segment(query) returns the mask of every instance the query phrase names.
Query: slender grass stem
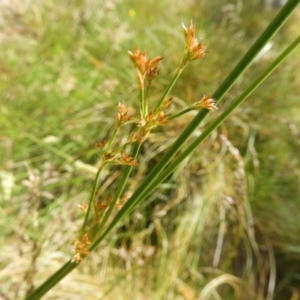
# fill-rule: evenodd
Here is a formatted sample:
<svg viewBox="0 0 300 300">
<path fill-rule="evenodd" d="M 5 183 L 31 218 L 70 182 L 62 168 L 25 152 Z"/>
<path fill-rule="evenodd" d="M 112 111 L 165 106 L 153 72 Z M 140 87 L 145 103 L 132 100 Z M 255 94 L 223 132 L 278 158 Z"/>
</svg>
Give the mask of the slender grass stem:
<svg viewBox="0 0 300 300">
<path fill-rule="evenodd" d="M 145 95 L 145 90 L 144 86 L 140 88 L 140 93 L 141 109 L 141 117 L 143 118 L 147 115 L 146 110 Z"/>
<path fill-rule="evenodd" d="M 220 101 L 242 73 L 246 70 L 255 57 L 263 47 L 279 29 L 299 4 L 299 0 L 295 1 L 289 1 L 278 14 L 261 35 L 247 52 L 241 60 L 224 81 L 211 98 L 218 99 Z M 140 192 L 147 188 L 151 183 L 161 172 L 175 155 L 183 146 L 185 142 L 192 133 L 209 113 L 208 109 L 202 109 L 195 117 L 177 139 L 149 174 L 143 183 L 139 186 L 138 191 Z M 130 205 L 131 197 L 125 205 Z"/>
<path fill-rule="evenodd" d="M 164 93 L 158 102 L 156 107 L 155 112 L 158 113 L 163 103 L 163 102 L 168 96 L 174 86 L 184 69 L 185 68 L 179 68 L 176 73 L 172 80 L 171 81 L 169 85 L 166 89 Z"/>
<path fill-rule="evenodd" d="M 115 206 L 123 191 L 127 182 L 132 169 L 132 166 L 125 166 L 125 168 L 122 174 L 121 182 L 120 183 L 111 203 L 110 203 L 109 207 L 105 213 L 102 221 L 100 225 L 99 224 L 98 232 L 101 232 L 105 225 Z M 140 148 L 140 144 L 139 143 L 135 143 L 132 153 L 132 157 L 135 159 L 136 158 Z"/>
<path fill-rule="evenodd" d="M 106 151 L 109 152 L 110 152 L 113 144 L 115 140 L 117 133 L 119 130 L 119 129 L 117 126 L 114 130 L 113 134 L 111 138 L 108 146 Z"/>
<path fill-rule="evenodd" d="M 90 213 L 91 212 L 91 208 L 93 205 L 94 200 L 98 185 L 100 174 L 106 162 L 102 161 L 100 167 L 99 167 L 96 175 L 95 178 L 91 195 L 89 200 L 87 212 L 86 212 L 84 220 L 82 227 L 80 231 L 80 238 L 83 236 L 86 231 L 86 228 Z"/>
<path fill-rule="evenodd" d="M 117 214 L 105 231 L 94 244 L 91 248 L 92 249 L 104 239 L 104 238 L 109 232 L 120 220 L 122 218 L 129 213 L 146 197 L 165 179 L 179 166 L 181 162 L 197 148 L 239 105 L 273 72 L 300 44 L 300 35 L 258 78 L 219 116 L 216 120 L 212 122 L 194 142 L 172 163 L 162 172 L 150 181 L 149 178 L 151 173 L 137 189 L 131 197 Z"/>
<path fill-rule="evenodd" d="M 242 104 L 245 99 L 255 90 L 293 51 L 300 45 L 300 35 L 261 75 L 239 96 L 222 114 L 207 127 L 198 138 L 194 140 L 190 146 L 172 163 L 160 174 L 156 178 L 147 188 L 140 192 L 139 187 L 136 191 L 128 201 L 135 202 L 131 207 L 130 211 L 141 201 L 148 195 L 164 180 L 180 165 L 182 161 L 186 158 L 213 132 L 238 106 Z M 134 201 L 131 200 L 137 197 Z M 121 210 L 119 213 L 122 214 Z"/>
<path fill-rule="evenodd" d="M 179 112 L 168 117 L 168 120 L 172 120 L 185 114 L 191 111 L 195 110 L 195 108 L 193 107 L 187 107 L 187 108 Z"/>
<path fill-rule="evenodd" d="M 133 196 L 124 204 L 123 208 L 119 211 L 103 233 L 94 243 L 90 248 L 91 252 L 107 235 L 120 219 L 130 212 L 147 194 L 165 178 L 166 174 L 173 171 L 183 159 L 193 151 L 194 147 L 198 146 L 202 139 L 204 140 L 210 133 L 209 128 L 213 131 L 212 124 L 202 133 L 201 138 L 191 144 L 171 165 L 164 171 L 163 170 L 174 156 L 183 146 L 185 142 L 195 129 L 208 114 L 208 110 L 201 110 L 169 149 L 157 165 L 152 170 L 145 180 L 136 191 Z M 285 22 L 298 5 L 300 0 L 289 0 L 286 4 L 237 65 L 213 95 L 212 98 L 217 99 L 219 102 L 222 98 L 235 82 L 238 78 L 247 68 L 262 48 Z M 30 294 L 25 300 L 35 300 L 39 299 L 44 295 L 71 271 L 78 266 L 70 260 L 39 287 Z M 159 110 L 163 101 L 169 93 L 174 85 L 180 74 L 176 74 L 171 83 L 158 103 L 156 110 Z M 121 194 L 131 171 L 131 167 L 127 167 L 124 172 L 123 178 L 118 189 L 119 193 Z M 223 115 L 224 119 L 230 114 L 234 107 L 230 106 L 232 110 L 227 111 L 228 115 Z M 136 145 L 136 152 L 138 152 L 140 145 Z M 219 125 L 215 122 L 214 129 Z M 235 102 L 237 106 L 240 105 Z"/>
<path fill-rule="evenodd" d="M 288 1 L 286 4 L 274 19 L 259 37 L 249 50 L 245 54 L 240 61 L 212 96 L 212 98 L 217 100 L 219 102 L 240 76 L 241 76 L 264 46 L 280 28 L 296 8 L 298 5 L 300 0 L 295 0 L 293 1 Z M 143 184 L 149 184 L 165 167 L 168 163 L 183 146 L 185 142 L 192 133 L 210 112 L 206 109 L 202 109 L 194 118 L 160 160 L 147 177 L 148 181 Z M 171 89 L 177 79 L 176 76 L 170 85 Z"/>
<path fill-rule="evenodd" d="M 145 110 L 145 115 L 146 117 L 149 113 L 149 88 L 146 88 L 145 92 L 144 93 Z"/>
</svg>

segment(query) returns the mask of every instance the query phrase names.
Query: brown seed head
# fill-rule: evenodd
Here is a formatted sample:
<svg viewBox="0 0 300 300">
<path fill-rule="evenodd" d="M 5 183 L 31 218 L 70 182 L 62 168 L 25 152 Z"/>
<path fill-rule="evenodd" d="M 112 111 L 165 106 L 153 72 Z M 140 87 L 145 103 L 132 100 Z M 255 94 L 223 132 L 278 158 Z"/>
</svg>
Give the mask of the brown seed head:
<svg viewBox="0 0 300 300">
<path fill-rule="evenodd" d="M 139 163 L 135 160 L 134 159 L 134 158 L 129 155 L 128 154 L 127 156 L 123 150 L 121 153 L 121 162 L 123 162 L 123 164 L 133 166 L 137 166 L 138 164 Z"/>
<path fill-rule="evenodd" d="M 160 111 L 158 116 L 157 120 L 160 126 L 161 125 L 165 125 L 169 122 L 167 118 L 167 115 L 162 111 Z"/>
<path fill-rule="evenodd" d="M 99 212 L 103 212 L 104 210 L 108 208 L 112 200 L 112 197 L 110 196 L 108 196 L 104 199 L 98 200 L 95 206 L 95 209 Z"/>
<path fill-rule="evenodd" d="M 106 143 L 106 141 L 101 141 L 97 143 L 96 146 L 101 149 L 103 149 Z"/>
<path fill-rule="evenodd" d="M 131 144 L 137 141 L 138 137 L 139 136 L 135 133 L 132 133 L 130 137 L 130 140 L 129 141 Z"/>
<path fill-rule="evenodd" d="M 213 99 L 208 96 L 203 96 L 201 100 L 200 101 L 196 103 L 196 107 L 199 108 L 205 108 L 211 110 L 218 110 L 218 107 L 216 105 L 216 100 Z"/>
<path fill-rule="evenodd" d="M 88 234 L 86 234 L 80 239 L 82 240 L 76 240 L 72 243 L 75 244 L 75 250 L 76 254 L 73 256 L 72 261 L 72 262 L 79 263 L 83 258 L 85 256 L 89 254 L 88 247 L 91 243 L 90 238 Z"/>
<path fill-rule="evenodd" d="M 144 52 L 142 52 L 138 49 L 137 48 L 133 54 L 131 51 L 128 51 L 129 56 L 132 61 L 141 74 L 143 75 L 146 73 L 147 63 L 148 59 L 147 61 L 146 53 Z"/>
<path fill-rule="evenodd" d="M 162 106 L 163 109 L 170 107 L 169 106 L 172 102 L 174 97 L 171 96 L 165 99 L 164 100 Z"/>
<path fill-rule="evenodd" d="M 103 156 L 103 158 L 105 161 L 109 161 L 113 159 L 111 158 L 114 158 L 115 154 L 114 151 L 110 151 L 112 152 L 105 153 Z"/>
<path fill-rule="evenodd" d="M 187 29 L 184 24 L 182 24 L 183 28 L 184 38 L 185 36 L 186 50 L 186 55 L 185 59 L 186 64 L 189 61 L 196 60 L 204 57 L 207 53 L 205 44 L 203 42 L 199 42 L 195 36 L 195 27 L 191 20 L 189 27 Z"/>
<path fill-rule="evenodd" d="M 159 63 L 164 58 L 160 56 L 153 58 L 155 59 L 148 59 L 145 52 L 142 52 L 139 50 L 137 48 L 133 54 L 131 51 L 128 51 L 129 56 L 132 61 L 136 67 L 137 68 L 139 85 L 142 89 L 144 86 L 144 80 L 147 79 L 147 85 L 150 86 L 152 82 L 152 81 L 159 73 Z"/>
<path fill-rule="evenodd" d="M 120 102 L 118 106 L 118 119 L 117 126 L 118 128 L 122 126 L 125 123 L 131 120 L 132 120 L 132 116 L 129 116 L 128 114 L 128 110 L 124 102 L 125 101 L 121 102 Z"/>
</svg>

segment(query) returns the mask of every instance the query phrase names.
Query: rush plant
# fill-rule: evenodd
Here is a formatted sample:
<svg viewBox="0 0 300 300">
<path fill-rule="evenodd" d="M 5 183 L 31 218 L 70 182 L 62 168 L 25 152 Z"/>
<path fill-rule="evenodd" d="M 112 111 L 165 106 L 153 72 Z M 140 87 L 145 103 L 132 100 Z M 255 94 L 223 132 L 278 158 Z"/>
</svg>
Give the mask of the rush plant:
<svg viewBox="0 0 300 300">
<path fill-rule="evenodd" d="M 217 106 L 227 92 L 248 67 L 264 46 L 280 28 L 299 4 L 299 0 L 290 0 L 283 8 L 256 41 L 216 91 L 210 96 L 199 96 L 200 100 L 182 111 L 177 112 L 172 115 L 168 113 L 168 108 L 172 103 L 173 97 L 169 95 L 183 71 L 191 62 L 202 59 L 207 55 L 206 47 L 204 42 L 199 42 L 196 37 L 194 24 L 191 22 L 188 27 L 183 26 L 185 45 L 182 59 L 172 79 L 162 95 L 153 106 L 149 100 L 151 94 L 153 80 L 159 75 L 159 67 L 163 58 L 158 56 L 150 60 L 145 53 L 138 49 L 128 54 L 136 69 L 139 92 L 139 111 L 135 113 L 133 109 L 129 108 L 124 102 L 120 102 L 116 113 L 117 117 L 111 137 L 106 141 L 99 141 L 97 147 L 100 158 L 99 166 L 94 181 L 90 197 L 87 202 L 79 205 L 83 212 L 83 222 L 75 243 L 75 253 L 71 259 L 39 287 L 27 296 L 27 300 L 39 299 L 83 261 L 85 257 L 99 245 L 119 222 L 123 218 L 128 215 L 174 171 L 182 162 L 188 156 L 245 100 L 297 47 L 300 43 L 300 36 L 284 50 L 256 79 L 247 89 L 224 110 L 220 107 L 220 112 L 216 119 L 208 125 L 202 133 L 194 141 L 187 145 L 188 139 L 193 132 L 208 115 L 210 111 L 217 110 Z M 171 122 L 176 122 L 176 118 L 192 110 L 200 110 L 194 118 L 182 132 L 147 176 L 139 185 L 132 195 L 126 194 L 126 188 L 132 169 L 139 167 L 139 153 L 142 145 L 152 131 Z M 122 169 L 117 188 L 113 195 L 104 197 L 98 191 L 101 184 L 101 171 L 112 166 L 120 166 Z M 183 146 L 187 147 L 174 159 L 174 157 Z"/>
</svg>

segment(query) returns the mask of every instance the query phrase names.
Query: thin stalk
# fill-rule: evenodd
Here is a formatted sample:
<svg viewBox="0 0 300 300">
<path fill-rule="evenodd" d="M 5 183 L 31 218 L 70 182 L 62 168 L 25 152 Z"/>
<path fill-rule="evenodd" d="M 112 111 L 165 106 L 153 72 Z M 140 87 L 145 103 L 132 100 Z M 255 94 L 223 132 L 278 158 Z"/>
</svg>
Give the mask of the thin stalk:
<svg viewBox="0 0 300 300">
<path fill-rule="evenodd" d="M 187 108 L 179 112 L 168 117 L 168 120 L 172 120 L 189 112 L 195 110 L 195 107 L 187 107 Z"/>
<path fill-rule="evenodd" d="M 208 110 L 201 110 L 169 149 L 167 152 L 141 185 L 140 184 L 139 192 L 135 191 L 136 199 L 132 198 L 128 200 L 109 225 L 105 231 L 94 243 L 89 249 L 92 250 L 101 242 L 120 219 L 129 212 L 141 197 L 145 197 L 146 193 L 150 191 L 149 187 L 152 185 L 154 180 L 161 172 L 182 146 L 187 139 L 195 129 L 208 114 Z M 254 58 L 262 48 L 279 29 L 281 27 L 298 5 L 300 0 L 289 0 L 286 4 L 242 59 L 217 90 L 212 97 L 220 101 L 237 79 L 245 70 L 253 60 Z M 69 261 L 48 279 L 39 287 L 28 296 L 25 300 L 38 300 L 78 265 Z M 168 89 L 163 96 L 157 107 L 159 108 L 168 93 Z M 169 90 L 171 90 L 174 84 L 173 84 Z M 170 165 L 168 169 L 170 171 Z"/>
<path fill-rule="evenodd" d="M 111 138 L 108 146 L 106 152 L 110 152 L 111 149 L 116 137 L 117 133 L 119 130 L 119 128 L 117 127 L 115 127 L 113 134 Z"/>
<path fill-rule="evenodd" d="M 145 103 L 145 115 L 146 117 L 149 113 L 149 88 L 148 86 L 145 90 L 144 95 L 145 101 L 144 99 Z"/>
<path fill-rule="evenodd" d="M 300 44 L 300 36 L 299 36 L 260 76 L 222 113 L 217 119 L 213 121 L 193 143 L 172 163 L 152 181 L 150 183 L 147 177 L 144 181 L 137 189 L 116 215 L 103 234 L 92 246 L 91 249 L 95 248 L 97 244 L 99 244 L 109 232 L 120 220 L 122 218 L 130 212 L 144 199 L 164 180 L 181 164 L 183 160 L 193 152 L 237 107 L 272 73 Z"/>
<path fill-rule="evenodd" d="M 156 107 L 155 112 L 158 113 L 163 103 L 163 102 L 168 96 L 174 86 L 184 69 L 185 68 L 179 68 L 176 72 L 176 73 L 171 81 L 169 85 L 166 89 L 164 93 L 158 102 Z"/>
<path fill-rule="evenodd" d="M 236 81 L 244 72 L 264 46 L 285 22 L 298 5 L 300 0 L 289 0 L 282 9 L 261 35 L 247 52 L 221 85 L 211 97 L 219 102 Z M 141 185 L 141 190 L 147 187 L 164 168 L 168 163 L 183 146 L 187 139 L 209 113 L 208 109 L 202 109 L 194 118 L 184 130 L 149 174 L 146 179 Z M 172 87 L 177 79 L 176 75 L 175 77 L 170 85 Z M 163 100 L 165 96 L 163 96 L 161 102 Z"/>
<path fill-rule="evenodd" d="M 95 178 L 91 195 L 90 197 L 87 211 L 85 215 L 84 221 L 82 227 L 80 231 L 80 238 L 83 236 L 86 231 L 86 228 L 92 205 L 93 205 L 93 200 L 94 200 L 98 185 L 100 174 L 106 162 L 102 161 L 100 167 L 99 167 L 97 172 Z"/>
<path fill-rule="evenodd" d="M 121 181 L 115 194 L 109 206 L 109 207 L 105 213 L 100 225 L 99 224 L 98 232 L 101 232 L 113 210 L 116 204 L 122 193 L 127 182 L 132 169 L 132 166 L 126 166 L 123 172 L 122 171 L 122 176 Z M 140 144 L 137 142 L 136 142 L 133 149 L 132 154 L 132 156 L 135 160 L 136 158 L 140 148 Z"/>
<path fill-rule="evenodd" d="M 141 118 L 145 118 L 146 114 L 146 110 L 145 97 L 145 93 L 144 82 L 143 85 L 140 89 L 140 93 L 141 109 L 142 113 L 141 114 Z"/>
<path fill-rule="evenodd" d="M 68 274 L 80 264 L 73 263 L 70 259 L 68 262 L 64 264 L 61 268 L 50 277 L 41 285 L 28 296 L 24 299 L 27 300 L 36 300 L 40 299 L 60 281 Z"/>
<path fill-rule="evenodd" d="M 300 35 L 263 73 L 233 102 L 231 104 L 223 113 L 206 128 L 200 136 L 196 139 L 192 143 L 174 162 L 170 164 L 168 168 L 163 171 L 143 193 L 144 194 L 140 196 L 143 198 L 150 194 L 154 188 L 170 175 L 180 164 L 180 163 L 196 149 L 225 119 L 227 119 L 230 114 L 255 90 L 295 49 L 300 45 Z M 131 198 L 140 192 L 137 189 Z"/>
<path fill-rule="evenodd" d="M 286 5 L 282 9 L 248 51 L 237 65 L 227 77 L 221 85 L 213 95 L 212 99 L 218 99 L 218 103 L 223 98 L 225 94 L 251 63 L 255 57 L 272 36 L 277 32 L 291 14 L 296 8 L 300 0 L 295 0 L 293 1 L 288 1 Z M 175 155 L 183 146 L 185 142 L 192 133 L 199 125 L 204 118 L 209 114 L 209 110 L 203 108 L 194 118 L 177 139 L 149 174 L 145 180 L 140 185 L 135 194 L 140 193 L 149 187 L 154 180 L 161 172 Z M 134 200 L 132 196 L 123 207 L 130 206 L 130 202 Z M 122 208 L 119 212 L 120 214 L 123 210 Z"/>
</svg>

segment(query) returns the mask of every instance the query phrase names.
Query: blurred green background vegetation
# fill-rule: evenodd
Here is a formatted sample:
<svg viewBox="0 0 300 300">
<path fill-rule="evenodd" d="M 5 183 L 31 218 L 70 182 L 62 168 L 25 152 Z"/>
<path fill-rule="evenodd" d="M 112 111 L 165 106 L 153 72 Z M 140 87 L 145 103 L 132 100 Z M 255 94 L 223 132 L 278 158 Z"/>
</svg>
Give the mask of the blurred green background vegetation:
<svg viewBox="0 0 300 300">
<path fill-rule="evenodd" d="M 134 68 L 126 50 L 145 49 L 149 57 L 164 55 L 161 72 L 155 83 L 153 100 L 164 90 L 181 58 L 184 46 L 181 23 L 188 25 L 191 19 L 196 25 L 196 35 L 207 44 L 209 52 L 205 60 L 189 65 L 172 93 L 175 97 L 174 109 L 179 110 L 213 92 L 276 14 L 278 10 L 264 7 L 259 1 L 192 0 L 184 1 L 89 0 L 83 1 L 28 1 L 0 1 L 0 175 L 1 181 L 0 208 L 0 265 L 1 299 L 21 299 L 31 289 L 45 280 L 73 254 L 72 243 L 83 219 L 78 205 L 87 202 L 98 157 L 95 143 L 108 137 L 114 126 L 118 103 L 123 100 L 135 109 L 138 92 Z M 143 205 L 122 223 L 99 249 L 48 294 L 43 299 L 209 299 L 300 299 L 300 150 L 300 114 L 299 89 L 300 54 L 299 49 L 189 158 Z M 257 59 L 219 105 L 220 111 L 241 93 L 253 80 L 300 32 L 300 15 L 297 11 L 272 41 L 268 51 Z M 138 167 L 128 189 L 132 192 L 138 183 L 192 118 L 191 113 L 152 134 L 140 153 Z M 121 168 L 109 170 L 104 174 L 102 192 L 108 195 L 114 191 Z M 209 121 L 219 113 L 213 113 L 205 122 Z M 200 134 L 202 126 L 192 138 Z"/>
</svg>

